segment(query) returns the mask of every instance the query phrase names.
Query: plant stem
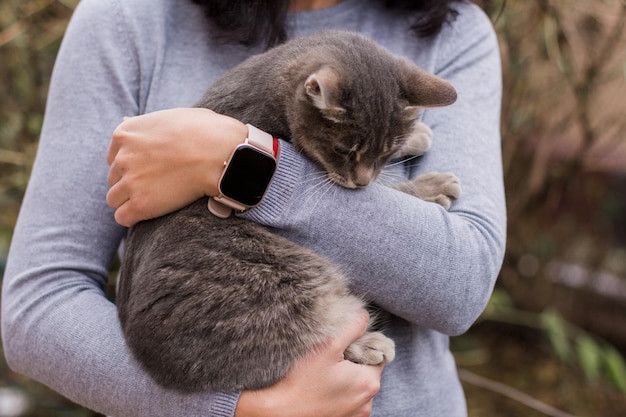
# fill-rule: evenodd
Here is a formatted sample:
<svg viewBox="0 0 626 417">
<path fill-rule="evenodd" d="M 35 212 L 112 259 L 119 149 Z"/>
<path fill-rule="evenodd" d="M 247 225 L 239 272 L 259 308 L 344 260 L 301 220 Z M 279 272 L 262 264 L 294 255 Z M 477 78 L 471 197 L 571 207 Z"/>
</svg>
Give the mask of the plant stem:
<svg viewBox="0 0 626 417">
<path fill-rule="evenodd" d="M 493 392 L 502 395 L 548 416 L 555 417 L 577 417 L 573 415 L 546 404 L 516 389 L 502 383 L 476 374 L 465 369 L 458 369 L 459 378 L 463 381 L 470 384 Z"/>
</svg>

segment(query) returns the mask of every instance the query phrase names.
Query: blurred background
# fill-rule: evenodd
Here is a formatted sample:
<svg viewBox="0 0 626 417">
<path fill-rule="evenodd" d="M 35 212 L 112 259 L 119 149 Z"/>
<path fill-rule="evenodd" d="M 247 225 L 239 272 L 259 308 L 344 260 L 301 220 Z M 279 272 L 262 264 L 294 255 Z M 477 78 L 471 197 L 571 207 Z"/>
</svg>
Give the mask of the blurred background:
<svg viewBox="0 0 626 417">
<path fill-rule="evenodd" d="M 626 0 L 487 0 L 480 3 L 493 20 L 500 41 L 504 73 L 504 98 L 502 119 L 503 151 L 509 220 L 507 253 L 497 288 L 486 311 L 468 333 L 451 341 L 467 394 L 471 417 L 509 416 L 608 417 L 626 416 L 626 153 Z M 2 0 L 0 7 L 0 133 L 0 274 L 2 278 L 12 231 L 35 154 L 51 70 L 66 24 L 79 0 Z M 97 416 L 75 405 L 37 383 L 10 371 L 0 356 L 0 416 Z"/>
</svg>

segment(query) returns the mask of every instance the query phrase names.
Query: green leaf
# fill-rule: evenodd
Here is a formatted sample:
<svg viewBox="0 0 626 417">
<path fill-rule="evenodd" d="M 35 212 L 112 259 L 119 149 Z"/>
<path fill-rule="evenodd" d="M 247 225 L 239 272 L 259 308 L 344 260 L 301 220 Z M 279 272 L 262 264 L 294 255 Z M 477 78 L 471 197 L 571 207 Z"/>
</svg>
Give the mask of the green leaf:
<svg viewBox="0 0 626 417">
<path fill-rule="evenodd" d="M 585 377 L 588 382 L 596 382 L 599 377 L 602 363 L 601 359 L 603 354 L 601 347 L 590 337 L 586 335 L 581 335 L 576 341 L 576 350 L 578 359 Z"/>
<path fill-rule="evenodd" d="M 626 364 L 623 357 L 621 355 L 616 349 L 611 346 L 606 346 L 604 353 L 604 363 L 608 376 L 613 384 L 620 390 L 626 393 Z"/>
<path fill-rule="evenodd" d="M 489 302 L 493 307 L 502 307 L 509 308 L 513 306 L 513 302 L 507 292 L 501 289 L 495 289 L 493 292 Z"/>
<path fill-rule="evenodd" d="M 554 310 L 548 310 L 541 314 L 541 320 L 551 344 L 557 355 L 562 361 L 567 361 L 569 359 L 571 352 L 571 348 L 566 333 L 566 327 L 564 321 L 559 313 Z"/>
<path fill-rule="evenodd" d="M 485 309 L 481 315 L 481 319 L 486 319 L 498 317 L 500 316 L 503 309 L 507 309 L 511 308 L 513 304 L 508 294 L 504 290 L 500 289 L 494 289 L 494 290 Z"/>
</svg>

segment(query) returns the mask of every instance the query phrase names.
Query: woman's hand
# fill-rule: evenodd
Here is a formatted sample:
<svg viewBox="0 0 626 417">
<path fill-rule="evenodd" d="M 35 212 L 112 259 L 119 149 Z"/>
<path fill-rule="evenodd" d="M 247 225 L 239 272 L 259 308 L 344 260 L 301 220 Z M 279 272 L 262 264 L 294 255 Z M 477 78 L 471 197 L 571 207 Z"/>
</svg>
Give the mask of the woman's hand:
<svg viewBox="0 0 626 417">
<path fill-rule="evenodd" d="M 378 393 L 383 366 L 374 366 L 360 365 L 344 360 L 343 353 L 348 345 L 362 335 L 367 330 L 368 318 L 366 314 L 346 324 L 345 332 L 322 350 L 306 358 L 294 367 L 282 381 L 266 389 L 255 391 L 245 391 L 241 394 L 234 417 L 261 417 L 265 416 L 278 417 L 365 417 L 371 415 L 373 398 Z"/>
<path fill-rule="evenodd" d="M 225 163 L 236 146 L 244 141 L 247 136 L 247 126 L 235 119 L 202 108 L 182 108 L 160 111 L 126 119 L 114 131 L 107 156 L 110 167 L 108 182 L 111 187 L 106 197 L 107 204 L 116 210 L 115 219 L 121 225 L 130 227 L 139 221 L 157 217 L 179 209 L 206 195 L 217 195 L 217 185 Z"/>
</svg>

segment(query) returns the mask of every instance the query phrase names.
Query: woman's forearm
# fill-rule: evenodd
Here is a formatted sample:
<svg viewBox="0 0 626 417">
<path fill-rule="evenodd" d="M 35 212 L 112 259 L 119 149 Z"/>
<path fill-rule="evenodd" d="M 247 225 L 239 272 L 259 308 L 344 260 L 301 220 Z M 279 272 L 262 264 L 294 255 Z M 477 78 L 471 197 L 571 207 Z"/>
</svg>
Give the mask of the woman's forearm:
<svg viewBox="0 0 626 417">
<path fill-rule="evenodd" d="M 391 167 L 389 177 L 360 191 L 346 190 L 336 186 L 315 187 L 322 181 L 323 172 L 288 145 L 283 145 L 277 175 L 263 203 L 243 216 L 268 226 L 291 239 L 315 250 L 331 259 L 349 273 L 355 289 L 377 304 L 395 314 L 418 325 L 452 335 L 465 331 L 481 313 L 489 298 L 503 259 L 506 230 L 506 217 L 499 131 L 501 76 L 497 41 L 487 18 L 483 16 L 485 24 L 466 28 L 468 35 L 451 42 L 441 39 L 442 44 L 455 50 L 438 50 L 439 61 L 434 66 L 435 73 L 453 83 L 457 90 L 459 100 L 449 107 L 425 110 L 422 120 L 434 130 L 433 145 L 424 157 L 403 166 Z M 382 185 L 410 178 L 431 171 L 453 172 L 461 181 L 462 194 L 448 212 L 435 204 L 425 202 Z M 444 31 L 441 37 L 457 35 Z"/>
</svg>

